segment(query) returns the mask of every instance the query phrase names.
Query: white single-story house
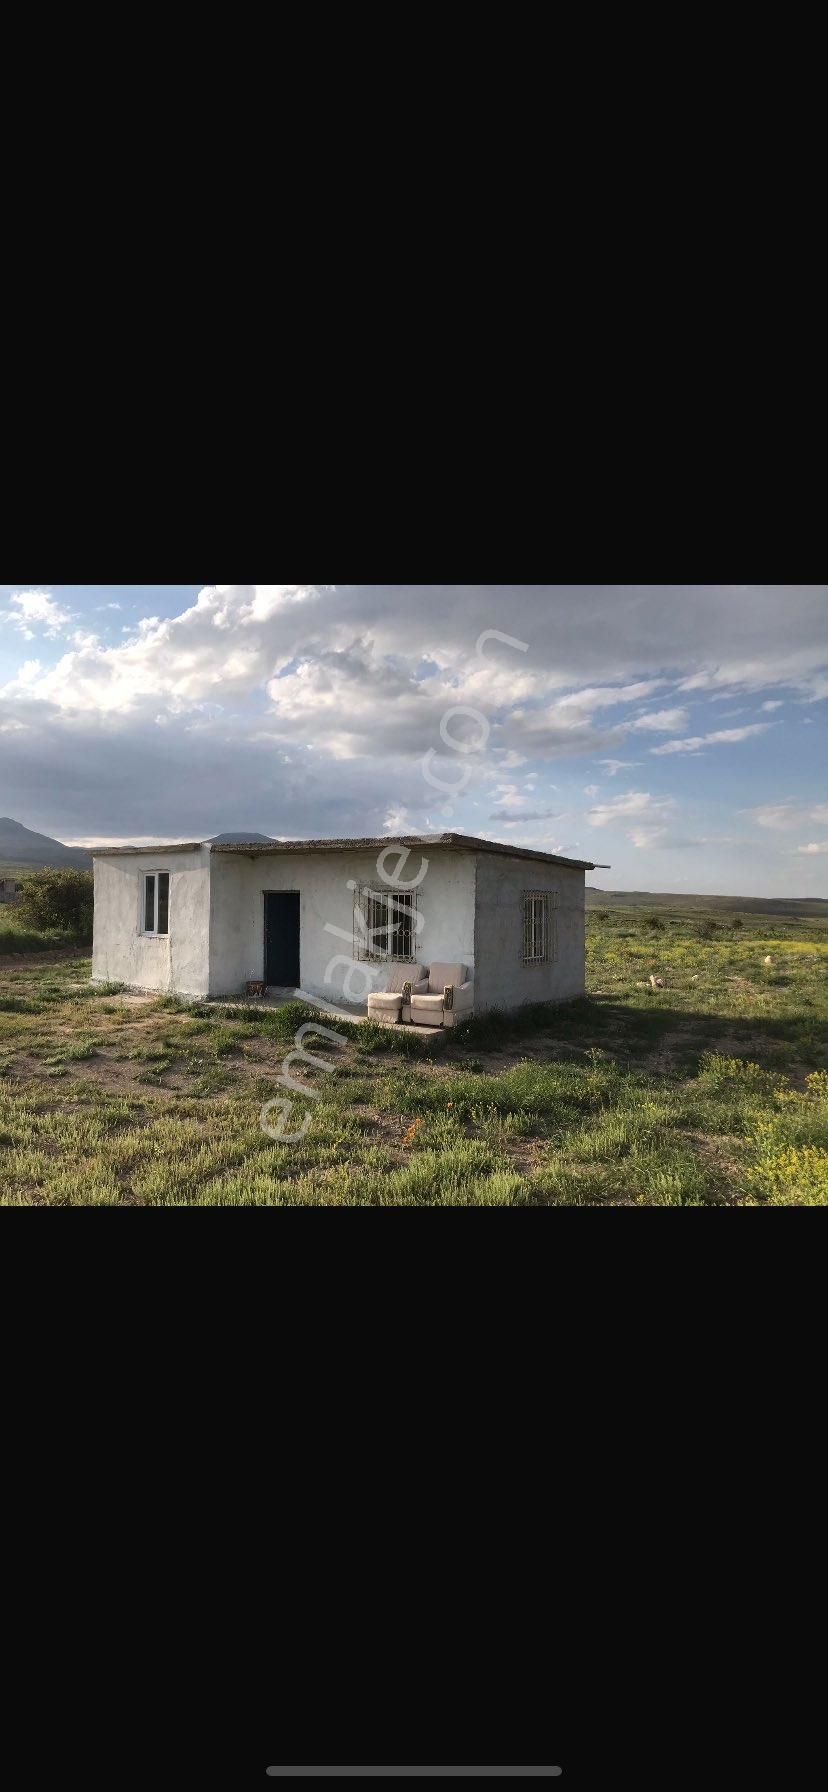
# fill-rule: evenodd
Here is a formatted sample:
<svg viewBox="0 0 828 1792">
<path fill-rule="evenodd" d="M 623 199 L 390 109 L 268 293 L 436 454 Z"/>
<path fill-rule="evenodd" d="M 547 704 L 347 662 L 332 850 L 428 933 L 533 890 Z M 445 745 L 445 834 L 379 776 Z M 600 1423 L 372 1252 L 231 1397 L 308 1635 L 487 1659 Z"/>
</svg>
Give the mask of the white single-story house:
<svg viewBox="0 0 828 1792">
<path fill-rule="evenodd" d="M 293 990 L 336 1007 L 365 1006 L 371 993 L 402 985 L 400 967 L 453 967 L 451 980 L 472 985 L 475 1013 L 580 997 L 585 989 L 585 874 L 593 864 L 456 833 L 402 838 L 181 844 L 154 848 L 101 849 L 94 853 L 95 905 L 93 979 L 197 999 L 241 997 L 256 983 L 278 991 Z"/>
</svg>

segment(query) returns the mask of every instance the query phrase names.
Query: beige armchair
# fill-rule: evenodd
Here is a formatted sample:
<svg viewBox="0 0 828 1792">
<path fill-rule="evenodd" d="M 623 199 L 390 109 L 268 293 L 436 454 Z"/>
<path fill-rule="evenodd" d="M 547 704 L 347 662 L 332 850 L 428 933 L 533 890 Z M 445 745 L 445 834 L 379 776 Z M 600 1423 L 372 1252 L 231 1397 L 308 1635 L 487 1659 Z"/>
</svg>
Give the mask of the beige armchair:
<svg viewBox="0 0 828 1792">
<path fill-rule="evenodd" d="M 398 964 L 391 967 L 386 990 L 368 994 L 368 1013 L 370 1019 L 388 1024 L 398 1024 L 401 1018 L 405 998 L 408 993 L 408 986 L 424 993 L 428 990 L 428 975 L 425 967 L 421 965 Z"/>
<path fill-rule="evenodd" d="M 454 1027 L 473 1013 L 474 982 L 467 979 L 467 968 L 460 963 L 446 964 L 435 963 L 431 967 L 426 990 L 413 991 L 408 1015 L 413 1025 Z M 406 1009 L 404 1004 L 403 1021 L 407 1018 Z"/>
</svg>

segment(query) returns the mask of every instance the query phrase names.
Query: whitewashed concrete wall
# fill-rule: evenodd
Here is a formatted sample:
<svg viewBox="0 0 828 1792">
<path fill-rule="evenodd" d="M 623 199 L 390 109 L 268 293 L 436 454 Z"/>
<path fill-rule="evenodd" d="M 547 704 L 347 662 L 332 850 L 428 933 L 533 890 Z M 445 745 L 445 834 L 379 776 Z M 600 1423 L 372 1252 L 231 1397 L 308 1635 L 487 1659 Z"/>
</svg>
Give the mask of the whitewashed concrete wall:
<svg viewBox="0 0 828 1792">
<path fill-rule="evenodd" d="M 386 987 L 388 966 L 355 963 L 353 956 L 353 892 L 348 883 L 384 888 L 377 876 L 377 854 L 295 852 L 252 859 L 241 854 L 212 855 L 210 993 L 221 997 L 240 992 L 247 980 L 264 977 L 264 895 L 266 891 L 300 891 L 301 939 L 301 988 L 334 1004 L 366 1001 L 369 991 Z M 475 860 L 472 854 L 436 851 L 429 855 L 429 869 L 418 893 L 423 923 L 417 955 L 426 965 L 434 961 L 461 962 L 473 970 Z M 406 863 L 398 866 L 402 880 L 415 880 L 423 866 L 419 851 L 412 850 Z M 386 869 L 393 876 L 398 862 L 389 855 Z"/>
<path fill-rule="evenodd" d="M 495 1008 L 512 1009 L 535 1002 L 560 1001 L 583 995 L 585 988 L 585 873 L 532 860 L 513 859 L 493 854 L 479 854 L 477 862 L 477 884 L 475 936 L 476 976 L 475 1011 L 480 1012 Z M 532 889 L 558 894 L 556 955 L 548 964 L 528 965 L 523 964 L 523 895 Z"/>
<path fill-rule="evenodd" d="M 267 890 L 301 892 L 301 988 L 331 1003 L 363 1002 L 370 990 L 385 987 L 388 966 L 356 963 L 353 954 L 353 883 L 380 888 L 374 853 L 293 853 L 252 859 L 240 854 L 212 854 L 206 845 L 199 851 L 96 859 L 93 979 L 195 997 L 239 995 L 247 980 L 264 976 L 264 895 Z M 566 1000 L 584 993 L 584 873 L 537 862 L 437 849 L 418 894 L 423 921 L 417 955 L 426 965 L 439 961 L 464 963 L 474 978 L 476 1012 L 549 1000 Z M 523 965 L 523 892 L 544 888 L 558 895 L 556 956 L 548 965 Z M 170 871 L 170 934 L 159 939 L 142 933 L 143 876 L 150 871 Z M 400 875 L 414 880 L 423 862 L 413 849 Z"/>
<path fill-rule="evenodd" d="M 134 988 L 205 998 L 209 989 L 210 854 L 206 847 L 198 851 L 94 859 L 95 905 L 93 956 L 93 981 L 121 981 Z M 169 935 L 156 938 L 143 935 L 143 879 L 146 872 L 170 872 Z"/>
</svg>

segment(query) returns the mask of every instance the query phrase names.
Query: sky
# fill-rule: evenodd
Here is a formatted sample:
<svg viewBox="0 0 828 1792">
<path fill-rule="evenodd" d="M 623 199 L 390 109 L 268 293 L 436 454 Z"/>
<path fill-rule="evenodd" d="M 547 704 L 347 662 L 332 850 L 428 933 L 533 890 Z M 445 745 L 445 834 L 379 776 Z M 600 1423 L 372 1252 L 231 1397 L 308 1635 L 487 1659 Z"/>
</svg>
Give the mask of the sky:
<svg viewBox="0 0 828 1792">
<path fill-rule="evenodd" d="M 286 839 L 457 831 L 602 863 L 587 881 L 601 888 L 775 896 L 828 896 L 828 585 L 34 585 L 0 585 L 0 813 L 71 844 L 144 843 L 250 830 Z"/>
</svg>

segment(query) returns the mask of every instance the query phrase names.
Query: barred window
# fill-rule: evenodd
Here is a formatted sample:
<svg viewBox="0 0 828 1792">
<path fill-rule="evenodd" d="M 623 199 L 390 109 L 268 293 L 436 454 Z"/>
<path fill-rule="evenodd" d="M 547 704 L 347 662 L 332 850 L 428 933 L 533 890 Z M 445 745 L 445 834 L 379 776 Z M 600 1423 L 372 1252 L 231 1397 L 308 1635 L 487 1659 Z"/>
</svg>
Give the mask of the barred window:
<svg viewBox="0 0 828 1792">
<path fill-rule="evenodd" d="M 417 937 L 422 924 L 418 908 L 417 892 L 380 891 L 364 888 L 357 892 L 354 909 L 354 956 L 357 961 L 385 962 L 390 961 L 415 962 Z"/>
<path fill-rule="evenodd" d="M 549 962 L 556 956 L 556 924 L 557 894 L 552 892 L 529 891 L 524 893 L 523 922 L 523 964 L 537 964 Z"/>
</svg>

